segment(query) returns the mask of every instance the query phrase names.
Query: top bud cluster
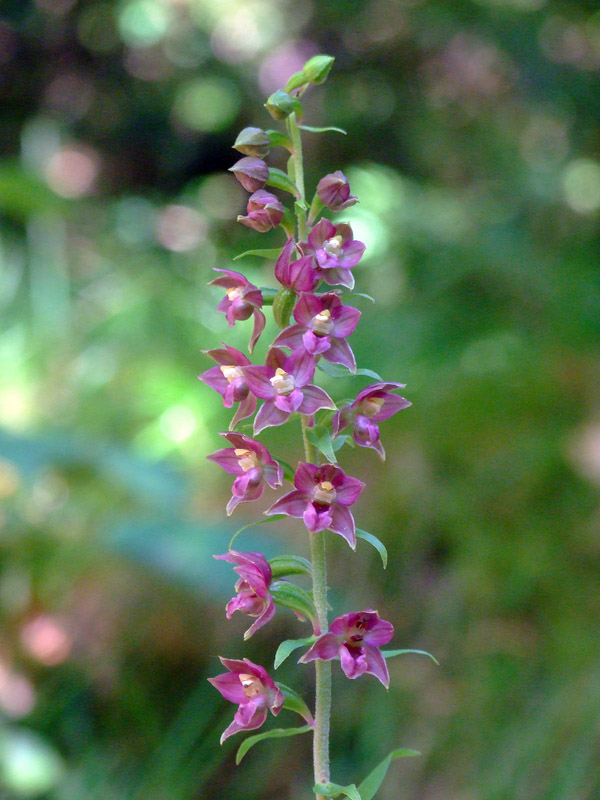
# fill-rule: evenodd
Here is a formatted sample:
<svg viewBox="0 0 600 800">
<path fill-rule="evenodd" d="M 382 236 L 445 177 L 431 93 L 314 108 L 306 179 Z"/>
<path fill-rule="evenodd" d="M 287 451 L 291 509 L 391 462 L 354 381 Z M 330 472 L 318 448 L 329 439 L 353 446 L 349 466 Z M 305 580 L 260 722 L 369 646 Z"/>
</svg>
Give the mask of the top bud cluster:
<svg viewBox="0 0 600 800">
<path fill-rule="evenodd" d="M 237 271 L 221 268 L 211 284 L 226 290 L 218 306 L 230 325 L 254 318 L 248 349 L 251 354 L 266 325 L 263 309 L 270 305 L 280 331 L 269 347 L 264 363 L 254 365 L 244 353 L 228 345 L 204 352 L 217 363 L 198 377 L 222 396 L 225 408 L 236 408 L 228 431 L 221 434 L 231 446 L 214 452 L 209 458 L 235 477 L 226 513 L 231 514 L 240 503 L 261 499 L 266 485 L 273 489 L 281 487 L 285 476 L 294 488 L 275 501 L 264 514 L 282 514 L 302 519 L 310 536 L 327 530 L 342 536 L 354 550 L 357 533 L 351 507 L 358 499 L 366 484 L 345 474 L 337 461 L 337 453 L 344 444 L 372 449 L 385 458 L 378 425 L 411 403 L 393 392 L 405 384 L 386 382 L 370 370 L 358 370 L 348 339 L 356 328 L 362 312 L 347 303 L 354 285 L 353 268 L 361 261 L 366 245 L 355 239 L 350 224 L 320 216 L 325 209 L 337 213 L 357 203 L 344 174 L 339 170 L 320 178 L 310 204 L 305 197 L 301 144 L 302 94 L 310 85 L 324 83 L 334 59 L 317 55 L 266 101 L 265 107 L 275 120 L 286 120 L 286 132 L 249 127 L 240 132 L 233 147 L 244 155 L 230 169 L 249 194 L 246 213 L 237 220 L 261 234 L 281 226 L 286 238 L 278 250 L 249 251 L 273 260 L 277 287 L 259 288 Z M 275 568 L 262 554 L 231 551 L 220 558 L 237 566 L 236 597 L 228 603 L 227 616 L 239 611 L 257 619 L 246 633 L 246 638 L 272 619 L 277 604 L 287 605 L 312 623 L 314 639 L 301 661 L 340 659 L 345 674 L 352 679 L 369 671 L 387 686 L 389 673 L 378 648 L 389 641 L 394 629 L 371 609 L 339 616 L 327 631 L 326 608 L 320 611 L 286 582 L 285 591 L 272 584 Z M 276 714 L 283 701 L 269 676 L 257 664 L 230 660 L 222 661 L 230 672 L 212 681 L 227 698 L 240 705 L 236 720 L 224 736 L 261 725 L 269 708 Z M 257 440 L 234 430 L 242 420 L 253 417 L 253 436 L 301 415 L 306 458 L 292 473 Z M 377 379 L 340 406 L 314 380 L 317 366 L 331 376 L 368 375 Z M 290 153 L 287 173 L 265 163 L 271 147 L 285 147 Z M 271 188 L 293 196 L 292 208 L 287 208 Z M 284 574 L 278 561 L 278 577 Z"/>
</svg>

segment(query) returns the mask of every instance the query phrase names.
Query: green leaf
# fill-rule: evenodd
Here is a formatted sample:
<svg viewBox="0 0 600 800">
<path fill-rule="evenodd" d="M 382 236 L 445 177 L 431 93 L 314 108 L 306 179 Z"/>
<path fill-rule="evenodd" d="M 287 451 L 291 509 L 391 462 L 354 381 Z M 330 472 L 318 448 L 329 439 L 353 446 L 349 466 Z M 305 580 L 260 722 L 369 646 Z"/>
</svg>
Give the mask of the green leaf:
<svg viewBox="0 0 600 800">
<path fill-rule="evenodd" d="M 274 661 L 274 668 L 277 669 L 288 657 L 293 651 L 302 647 L 312 645 L 316 639 L 315 635 L 301 639 L 292 639 L 283 641 L 279 646 L 276 653 Z"/>
<path fill-rule="evenodd" d="M 304 64 L 301 74 L 305 75 L 307 80 L 316 85 L 324 83 L 330 71 L 335 59 L 333 56 L 319 54 L 311 58 Z"/>
<path fill-rule="evenodd" d="M 390 658 L 400 655 L 409 654 L 423 655 L 428 657 L 433 660 L 435 664 L 439 666 L 439 663 L 435 657 L 431 654 L 425 651 L 410 649 L 400 649 L 396 650 L 386 651 L 381 651 L 381 652 L 385 659 Z"/>
<path fill-rule="evenodd" d="M 257 743 L 264 740 L 274 738 L 283 738 L 312 731 L 312 728 L 309 724 L 298 728 L 275 729 L 249 737 L 243 741 L 238 750 L 236 756 L 236 764 L 239 764 L 251 747 Z"/>
<path fill-rule="evenodd" d="M 315 617 L 315 612 L 313 602 L 310 593 L 294 584 L 284 581 L 275 581 L 270 588 L 270 592 L 276 604 L 289 608 L 312 621 Z"/>
<path fill-rule="evenodd" d="M 232 260 L 236 261 L 247 256 L 255 256 L 263 258 L 272 259 L 277 259 L 281 252 L 281 248 L 270 248 L 268 249 L 261 249 L 249 250 L 242 253 L 234 257 Z"/>
<path fill-rule="evenodd" d="M 325 784 L 316 784 L 313 788 L 314 793 L 323 795 L 334 798 L 344 795 L 352 800 L 363 800 L 360 793 L 355 784 L 344 786 L 329 782 Z"/>
<path fill-rule="evenodd" d="M 356 537 L 362 539 L 369 543 L 379 552 L 383 565 L 384 570 L 387 567 L 388 559 L 387 549 L 383 543 L 374 535 L 366 531 L 356 528 Z"/>
<path fill-rule="evenodd" d="M 236 538 L 244 531 L 251 527 L 277 521 L 283 519 L 288 515 L 282 514 L 276 514 L 266 518 L 255 521 L 247 524 L 243 526 L 235 532 L 232 538 L 229 543 L 229 550 L 231 547 Z"/>
<path fill-rule="evenodd" d="M 361 368 L 357 369 L 355 373 L 350 372 L 347 368 L 342 365 L 328 362 L 321 359 L 316 366 L 331 377 L 353 377 L 354 375 L 371 377 L 375 379 L 379 382 L 383 382 L 383 378 L 375 372 L 369 369 Z"/>
<path fill-rule="evenodd" d="M 399 758 L 408 757 L 419 756 L 420 752 L 407 748 L 400 748 L 391 752 L 383 761 L 379 763 L 358 787 L 362 800 L 372 800 L 382 783 L 384 779 L 391 762 Z"/>
<path fill-rule="evenodd" d="M 280 682 L 275 682 L 276 686 L 284 693 L 285 697 L 283 708 L 299 714 L 310 725 L 314 725 L 314 719 L 304 699 L 293 689 Z"/>
<path fill-rule="evenodd" d="M 302 557 L 294 555 L 279 555 L 269 560 L 269 564 L 271 569 L 273 578 L 277 578 L 294 574 L 312 575 L 312 570 L 311 563 L 306 559 Z"/>
<path fill-rule="evenodd" d="M 303 130 L 314 133 L 337 132 L 342 134 L 347 135 L 346 131 L 340 128 L 332 126 L 322 127 L 317 127 L 302 125 L 298 126 Z"/>
<path fill-rule="evenodd" d="M 291 194 L 296 198 L 300 198 L 300 193 L 298 188 L 294 182 L 286 173 L 279 169 L 271 167 L 269 170 L 269 177 L 267 181 L 267 185 L 272 186 L 281 190 L 289 192 Z"/>
<path fill-rule="evenodd" d="M 272 305 L 274 300 L 280 290 L 272 287 L 259 287 L 263 300 L 263 305 Z"/>
<path fill-rule="evenodd" d="M 369 300 L 373 303 L 376 303 L 375 299 L 371 296 L 365 293 L 359 292 L 351 292 L 349 293 L 345 293 L 340 296 L 344 299 L 359 298 L 364 298 Z"/>
<path fill-rule="evenodd" d="M 308 78 L 305 74 L 303 70 L 294 73 L 288 80 L 284 87 L 284 91 L 288 93 L 303 86 L 309 82 Z"/>
<path fill-rule="evenodd" d="M 283 470 L 284 475 L 284 479 L 289 481 L 293 483 L 295 472 L 293 468 L 286 462 L 278 456 L 275 460 L 279 463 Z"/>
<path fill-rule="evenodd" d="M 293 147 L 291 140 L 285 133 L 276 130 L 270 129 L 265 131 L 265 132 L 269 138 L 270 144 L 272 146 L 281 146 L 291 151 Z"/>
<path fill-rule="evenodd" d="M 327 427 L 320 425 L 315 425 L 314 427 L 306 429 L 306 434 L 308 439 L 325 457 L 330 463 L 337 463 L 332 441 L 330 431 Z"/>
<path fill-rule="evenodd" d="M 343 434 L 338 436 L 334 439 L 332 439 L 332 446 L 334 451 L 336 452 L 349 440 L 352 438 L 348 435 Z"/>
</svg>

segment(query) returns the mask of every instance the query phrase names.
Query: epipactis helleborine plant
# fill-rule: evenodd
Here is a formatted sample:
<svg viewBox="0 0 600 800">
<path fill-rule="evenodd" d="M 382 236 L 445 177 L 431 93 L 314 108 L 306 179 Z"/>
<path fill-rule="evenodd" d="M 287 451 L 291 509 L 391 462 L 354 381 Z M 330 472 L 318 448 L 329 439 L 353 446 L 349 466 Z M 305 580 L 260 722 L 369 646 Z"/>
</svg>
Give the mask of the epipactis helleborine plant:
<svg viewBox="0 0 600 800">
<path fill-rule="evenodd" d="M 314 715 L 298 692 L 273 680 L 265 668 L 247 659 L 220 658 L 228 672 L 209 679 L 223 697 L 238 706 L 232 722 L 221 735 L 221 743 L 237 732 L 258 730 L 270 715 L 287 709 L 301 716 L 306 724 L 286 729 L 284 735 L 313 732 L 314 792 L 319 797 L 375 795 L 391 759 L 416 752 L 396 749 L 357 787 L 331 783 L 329 764 L 329 735 L 331 692 L 331 660 L 339 660 L 343 674 L 351 680 L 370 673 L 387 689 L 390 684 L 386 658 L 415 650 L 381 650 L 393 638 L 394 628 L 373 609 L 349 612 L 328 623 L 325 539 L 330 532 L 342 536 L 354 551 L 358 535 L 376 547 L 385 563 L 385 547 L 375 536 L 356 528 L 352 508 L 358 502 L 366 484 L 346 474 L 337 462 L 337 452 L 345 445 L 374 449 L 385 460 L 378 424 L 412 404 L 394 392 L 405 384 L 380 380 L 358 391 L 355 400 L 339 407 L 315 381 L 316 368 L 333 376 L 376 375 L 370 370 L 360 370 L 348 340 L 357 328 L 361 312 L 348 303 L 355 280 L 351 270 L 359 264 L 365 249 L 347 222 L 320 217 L 323 211 L 340 212 L 358 202 L 340 169 L 320 179 L 310 203 L 305 192 L 301 136 L 303 111 L 301 99 L 308 88 L 325 82 L 334 58 L 323 55 L 314 57 L 264 104 L 273 119 L 285 121 L 285 131 L 247 127 L 240 132 L 233 147 L 244 155 L 229 169 L 248 192 L 247 214 L 236 219 L 261 234 L 280 227 L 285 237 L 279 248 L 242 253 L 274 260 L 275 288 L 261 289 L 233 269 L 220 268 L 210 284 L 226 291 L 217 307 L 231 327 L 253 318 L 248 349 L 251 354 L 267 323 L 263 309 L 270 306 L 280 332 L 269 346 L 264 363 L 253 363 L 240 351 L 228 345 L 205 352 L 216 364 L 198 377 L 222 396 L 225 408 L 237 406 L 228 431 L 221 434 L 230 444 L 207 457 L 235 477 L 226 511 L 230 516 L 239 504 L 260 500 L 266 488 L 278 490 L 285 476 L 294 486 L 264 510 L 268 521 L 286 516 L 303 520 L 309 542 L 311 560 L 295 555 L 281 555 L 268 560 L 261 552 L 232 550 L 214 557 L 232 565 L 238 579 L 225 613 L 228 619 L 238 611 L 254 620 L 243 636 L 247 640 L 272 620 L 280 606 L 290 608 L 302 622 L 312 625 L 312 636 L 281 642 L 275 657 L 275 669 L 295 650 L 305 648 L 299 664 L 316 663 Z M 251 416 L 253 436 L 299 418 L 304 454 L 294 473 L 258 440 L 232 429 Z M 271 147 L 282 147 L 289 152 L 287 173 L 266 164 Z M 239 750 L 238 761 L 256 741 L 282 735 L 279 728 L 256 735 Z M 300 574 L 311 579 L 310 591 L 289 579 Z M 287 194 L 293 200 L 288 209 L 271 188 Z M 311 129 L 315 132 L 338 131 L 333 128 Z"/>
</svg>

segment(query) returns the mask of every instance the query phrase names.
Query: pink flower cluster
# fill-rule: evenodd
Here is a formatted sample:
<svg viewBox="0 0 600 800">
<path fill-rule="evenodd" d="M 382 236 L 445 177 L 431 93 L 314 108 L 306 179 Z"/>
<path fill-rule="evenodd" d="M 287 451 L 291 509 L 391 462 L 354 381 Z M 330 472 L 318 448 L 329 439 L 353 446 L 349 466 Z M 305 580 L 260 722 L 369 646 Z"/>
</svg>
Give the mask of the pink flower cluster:
<svg viewBox="0 0 600 800">
<path fill-rule="evenodd" d="M 302 520 L 310 537 L 327 530 L 339 535 L 355 550 L 357 533 L 352 509 L 366 486 L 362 481 L 346 474 L 331 455 L 346 443 L 374 449 L 383 460 L 386 454 L 380 441 L 379 424 L 411 404 L 395 392 L 405 384 L 379 381 L 361 389 L 353 400 L 339 407 L 325 390 L 314 383 L 316 368 L 321 360 L 346 368 L 350 376 L 357 373 L 356 359 L 348 341 L 357 326 L 362 313 L 345 301 L 354 284 L 353 268 L 361 261 L 366 245 L 355 239 L 350 224 L 318 218 L 318 209 L 343 210 L 357 202 L 342 172 L 337 171 L 319 180 L 303 241 L 296 241 L 286 223 L 286 211 L 280 199 L 264 187 L 278 185 L 264 159 L 269 150 L 269 133 L 250 127 L 241 132 L 236 145 L 245 156 L 230 169 L 249 193 L 246 215 L 237 217 L 239 222 L 262 234 L 283 224 L 287 237 L 274 266 L 274 276 L 279 285 L 274 303 L 288 302 L 283 324 L 260 363 L 253 363 L 240 351 L 228 345 L 204 352 L 217 364 L 199 375 L 199 379 L 222 396 L 225 408 L 236 408 L 228 432 L 220 433 L 230 444 L 207 457 L 235 478 L 226 512 L 230 516 L 239 504 L 261 499 L 266 487 L 279 490 L 284 480 L 282 465 L 258 439 L 233 431 L 242 420 L 252 417 L 254 437 L 301 414 L 305 431 L 317 425 L 328 430 L 327 460 L 320 463 L 299 462 L 293 475 L 293 488 L 271 504 L 265 515 L 281 514 Z M 312 617 L 314 640 L 299 662 L 339 659 L 344 674 L 352 680 L 366 673 L 374 675 L 386 688 L 390 680 L 381 647 L 391 640 L 394 627 L 371 609 L 341 615 L 324 631 Z M 228 673 L 209 679 L 225 698 L 239 706 L 233 721 L 223 734 L 222 741 L 238 731 L 258 729 L 270 713 L 277 715 L 285 703 L 285 689 L 280 689 L 262 667 L 248 660 L 221 659 Z M 238 579 L 225 611 L 228 619 L 237 611 L 254 619 L 243 638 L 248 639 L 273 618 L 288 581 L 274 581 L 272 566 L 262 553 L 233 550 L 214 557 L 232 564 Z M 263 310 L 275 293 L 265 293 L 242 274 L 229 269 L 218 269 L 219 276 L 209 284 L 226 290 L 216 309 L 225 314 L 229 326 L 253 318 L 248 350 L 252 354 L 267 325 Z"/>
</svg>

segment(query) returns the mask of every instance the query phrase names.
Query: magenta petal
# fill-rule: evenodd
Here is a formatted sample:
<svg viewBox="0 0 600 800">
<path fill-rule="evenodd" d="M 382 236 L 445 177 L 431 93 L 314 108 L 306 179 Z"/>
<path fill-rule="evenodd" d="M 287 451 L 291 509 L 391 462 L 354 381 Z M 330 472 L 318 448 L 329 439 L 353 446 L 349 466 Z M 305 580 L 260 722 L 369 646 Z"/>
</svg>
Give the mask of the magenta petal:
<svg viewBox="0 0 600 800">
<path fill-rule="evenodd" d="M 209 455 L 206 458 L 216 463 L 227 472 L 234 475 L 243 475 L 244 471 L 239 463 L 239 459 L 232 448 L 225 448 Z"/>
<path fill-rule="evenodd" d="M 212 268 L 218 272 L 223 273 L 223 275 L 211 281 L 208 285 L 215 285 L 227 288 L 244 287 L 250 285 L 245 276 L 240 273 L 231 270 L 216 268 Z"/>
<path fill-rule="evenodd" d="M 306 255 L 291 264 L 290 269 L 290 282 L 294 289 L 301 292 L 312 291 L 319 282 L 319 278 L 317 272 L 314 267 L 312 255 Z"/>
<path fill-rule="evenodd" d="M 347 507 L 335 505 L 332 509 L 332 520 L 329 529 L 334 532 L 342 536 L 348 543 L 353 550 L 356 548 L 356 539 L 354 518 Z"/>
<path fill-rule="evenodd" d="M 258 309 L 254 309 L 254 323 L 253 332 L 249 344 L 249 352 L 253 352 L 255 346 L 259 338 L 265 327 L 266 321 L 265 315 Z"/>
<path fill-rule="evenodd" d="M 233 703 L 240 704 L 246 701 L 247 699 L 244 693 L 243 688 L 237 673 L 229 672 L 212 678 L 207 679 L 222 695 L 226 699 Z"/>
<path fill-rule="evenodd" d="M 222 348 L 216 348 L 211 350 L 203 351 L 205 355 L 207 355 L 221 365 L 228 366 L 245 366 L 250 364 L 250 360 L 240 351 L 230 346 L 226 345 Z"/>
<path fill-rule="evenodd" d="M 268 367 L 262 366 L 249 366 L 244 371 L 244 375 L 251 392 L 258 397 L 262 399 L 269 399 L 273 397 L 275 392 L 271 383 L 272 372 Z"/>
<path fill-rule="evenodd" d="M 365 643 L 364 647 L 367 663 L 367 672 L 376 676 L 386 688 L 389 688 L 389 674 L 387 665 L 385 659 L 381 653 L 377 648 Z"/>
<path fill-rule="evenodd" d="M 243 730 L 253 730 L 262 726 L 266 720 L 267 716 L 267 709 L 258 709 L 248 721 L 242 721 L 238 720 L 239 709 L 236 714 L 233 721 L 223 733 L 220 739 L 221 744 L 232 735 Z M 240 709 L 245 707 L 240 705 Z"/>
<path fill-rule="evenodd" d="M 336 285 L 342 285 L 350 289 L 354 288 L 354 278 L 350 270 L 338 266 L 337 268 L 327 269 L 320 273 L 323 281 L 329 285 L 335 286 Z"/>
<path fill-rule="evenodd" d="M 324 352 L 323 357 L 328 361 L 334 363 L 341 364 L 347 368 L 352 373 L 356 373 L 356 361 L 352 350 L 347 342 L 343 339 L 331 338 L 331 346 Z"/>
<path fill-rule="evenodd" d="M 394 629 L 392 624 L 385 620 L 379 619 L 377 613 L 373 612 L 377 619 L 373 621 L 372 626 L 367 622 L 364 638 L 364 643 L 376 647 L 380 647 L 388 644 L 391 640 L 394 633 Z"/>
<path fill-rule="evenodd" d="M 384 399 L 384 403 L 379 412 L 372 417 L 373 421 L 378 422 L 386 420 L 399 411 L 411 406 L 411 402 L 400 396 L 396 395 L 387 394 Z"/>
<path fill-rule="evenodd" d="M 302 346 L 293 351 L 285 363 L 287 372 L 293 374 L 296 387 L 301 388 L 310 383 L 314 375 L 315 369 L 315 362 L 314 357 L 309 354 Z"/>
<path fill-rule="evenodd" d="M 316 336 L 312 331 L 307 330 L 302 337 L 302 345 L 307 352 L 313 356 L 322 354 L 328 351 L 331 347 L 331 341 L 329 336 Z"/>
<path fill-rule="evenodd" d="M 269 596 L 267 604 L 264 611 L 246 631 L 244 634 L 244 640 L 249 639 L 260 628 L 269 622 L 274 616 L 276 612 L 276 607 L 271 597 Z"/>
<path fill-rule="evenodd" d="M 313 503 L 308 503 L 303 514 L 303 520 L 309 532 L 314 533 L 320 532 L 326 530 L 332 526 L 332 514 L 334 510 L 332 507 L 319 508 Z"/>
<path fill-rule="evenodd" d="M 272 344 L 287 347 L 292 350 L 294 350 L 302 344 L 302 338 L 305 328 L 300 325 L 293 325 L 283 330 L 276 338 Z"/>
<path fill-rule="evenodd" d="M 335 409 L 336 407 L 333 401 L 325 391 L 319 387 L 312 385 L 304 386 L 302 390 L 304 399 L 299 409 L 300 413 L 307 414 L 313 414 L 318 410 L 322 408 Z"/>
<path fill-rule="evenodd" d="M 345 475 L 341 486 L 336 486 L 336 503 L 337 503 L 343 506 L 349 506 L 355 503 L 358 499 L 362 491 L 365 487 L 364 483 L 358 479 Z"/>
<path fill-rule="evenodd" d="M 299 490 L 303 492 L 309 496 L 318 481 L 319 466 L 304 462 L 299 462 L 294 477 L 294 486 Z"/>
<path fill-rule="evenodd" d="M 291 284 L 290 277 L 290 262 L 291 256 L 294 246 L 294 241 L 293 237 L 289 237 L 278 258 L 275 265 L 275 277 L 281 284 L 289 288 Z"/>
<path fill-rule="evenodd" d="M 306 293 L 302 293 L 296 305 L 293 313 L 295 321 L 305 327 L 309 327 L 312 321 L 313 317 L 320 313 L 324 307 L 324 303 L 318 296 Z"/>
<path fill-rule="evenodd" d="M 363 647 L 357 648 L 354 647 L 350 648 L 344 644 L 340 649 L 340 660 L 342 669 L 347 677 L 351 679 L 356 679 L 365 673 L 368 668 L 366 654 Z"/>
<path fill-rule="evenodd" d="M 281 410 L 289 414 L 296 412 L 302 403 L 303 399 L 303 394 L 301 389 L 295 389 L 288 395 L 279 395 L 274 398 L 274 405 Z"/>
<path fill-rule="evenodd" d="M 264 514 L 271 515 L 280 513 L 297 518 L 302 518 L 308 502 L 308 499 L 305 493 L 297 490 L 293 490 L 276 501 Z"/>
<path fill-rule="evenodd" d="M 268 463 L 263 466 L 263 477 L 267 484 L 273 489 L 280 487 L 283 481 L 283 471 L 280 464 L 273 460 L 274 461 Z"/>
<path fill-rule="evenodd" d="M 334 634 L 330 633 L 324 633 L 298 661 L 302 663 L 306 663 L 315 660 L 319 660 L 328 661 L 334 659 L 339 655 L 340 645 L 340 638 Z"/>
<path fill-rule="evenodd" d="M 354 267 L 360 260 L 365 250 L 365 246 L 362 242 L 354 240 L 354 241 L 347 242 L 342 245 L 341 252 L 338 262 L 341 267 L 348 269 Z"/>
<path fill-rule="evenodd" d="M 230 429 L 235 428 L 239 421 L 253 415 L 257 406 L 257 401 L 255 395 L 249 394 L 246 399 L 241 402 L 230 424 Z"/>
<path fill-rule="evenodd" d="M 321 248 L 326 241 L 334 236 L 336 232 L 335 226 L 328 219 L 322 218 L 311 230 L 308 236 L 308 243 L 313 250 Z"/>
<path fill-rule="evenodd" d="M 199 381 L 200 380 L 211 388 L 223 395 L 229 385 L 229 383 L 223 374 L 219 366 L 212 367 L 198 376 Z"/>
<path fill-rule="evenodd" d="M 261 431 L 268 427 L 278 426 L 286 422 L 289 417 L 288 413 L 276 407 L 272 401 L 265 401 L 259 411 L 255 418 L 253 431 L 254 435 L 258 435 Z"/>
<path fill-rule="evenodd" d="M 345 338 L 351 334 L 355 329 L 359 321 L 361 314 L 359 310 L 349 306 L 342 306 L 337 314 L 333 317 L 334 323 L 333 335 L 338 338 Z"/>
</svg>

